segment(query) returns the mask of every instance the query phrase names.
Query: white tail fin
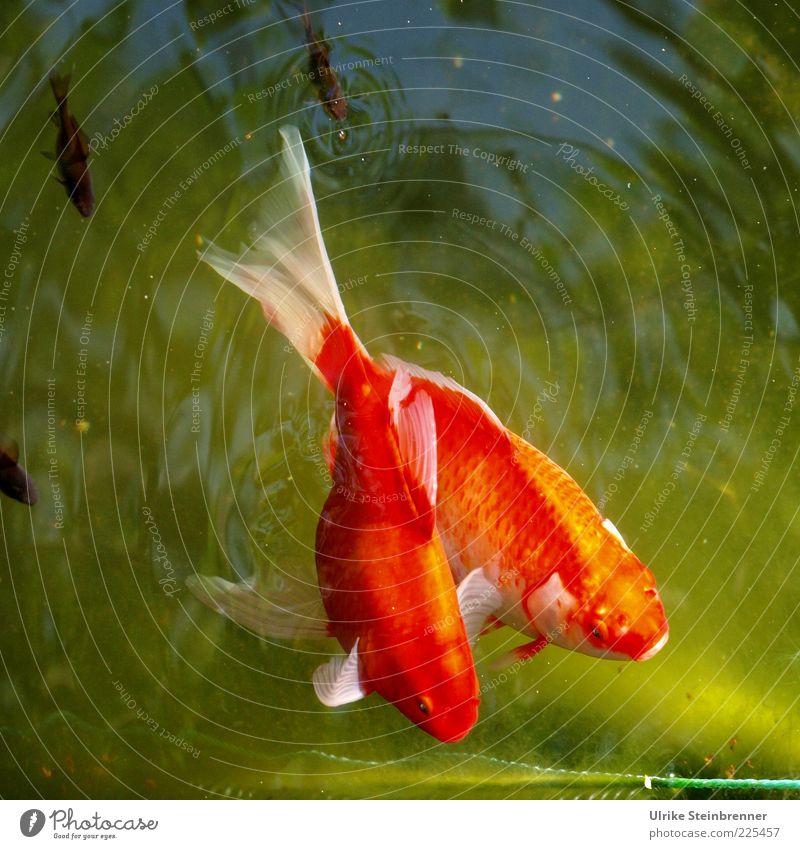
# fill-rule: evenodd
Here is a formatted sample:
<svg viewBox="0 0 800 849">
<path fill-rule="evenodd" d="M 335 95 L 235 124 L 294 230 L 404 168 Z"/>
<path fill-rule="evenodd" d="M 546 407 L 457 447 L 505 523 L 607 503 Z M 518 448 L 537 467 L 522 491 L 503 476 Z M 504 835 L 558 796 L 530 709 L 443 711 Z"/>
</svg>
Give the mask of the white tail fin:
<svg viewBox="0 0 800 849">
<path fill-rule="evenodd" d="M 194 595 L 206 605 L 255 633 L 272 638 L 300 638 L 321 639 L 330 636 L 327 614 L 317 587 L 293 581 L 280 590 L 266 591 L 257 580 L 232 584 L 220 577 L 193 575 L 186 580 L 187 586 Z"/>
<path fill-rule="evenodd" d="M 283 142 L 281 165 L 281 180 L 265 197 L 258 222 L 251 227 L 252 243 L 238 254 L 221 249 L 211 243 L 198 255 L 221 275 L 260 302 L 266 316 L 288 339 L 319 375 L 316 361 L 331 327 L 349 324 L 323 240 L 310 179 L 310 170 L 299 131 L 292 125 L 280 129 Z"/>
</svg>

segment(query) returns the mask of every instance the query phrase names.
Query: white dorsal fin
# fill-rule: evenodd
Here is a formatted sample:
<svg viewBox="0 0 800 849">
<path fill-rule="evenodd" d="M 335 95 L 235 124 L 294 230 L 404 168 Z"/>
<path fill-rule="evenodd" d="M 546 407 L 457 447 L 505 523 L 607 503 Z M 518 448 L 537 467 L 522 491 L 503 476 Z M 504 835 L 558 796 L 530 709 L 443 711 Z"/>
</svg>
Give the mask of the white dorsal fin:
<svg viewBox="0 0 800 849">
<path fill-rule="evenodd" d="M 467 635 L 470 643 L 474 644 L 485 625 L 487 617 L 499 609 L 502 605 L 502 597 L 495 584 L 487 578 L 482 568 L 478 567 L 469 573 L 460 583 L 457 588 L 459 606 Z"/>
<path fill-rule="evenodd" d="M 317 668 L 312 675 L 312 681 L 316 695 L 323 704 L 329 707 L 333 707 L 354 702 L 368 695 L 361 685 L 359 676 L 358 645 L 357 639 L 348 657 L 337 656 Z"/>
<path fill-rule="evenodd" d="M 436 424 L 431 397 L 424 391 L 417 392 L 409 403 L 405 402 L 411 389 L 410 378 L 406 372 L 399 369 L 395 374 L 389 397 L 389 406 L 398 436 L 398 446 L 401 457 L 407 466 L 413 485 L 418 486 L 424 494 L 428 504 L 423 506 L 429 509 L 436 505 L 437 491 Z"/>
<path fill-rule="evenodd" d="M 402 371 L 413 377 L 428 381 L 437 386 L 451 390 L 462 395 L 478 405 L 494 424 L 501 428 L 506 428 L 487 403 L 453 379 L 438 372 L 431 371 L 415 364 L 411 364 L 397 357 L 387 354 L 382 354 L 380 359 L 389 369 L 397 372 Z"/>
<path fill-rule="evenodd" d="M 203 603 L 248 629 L 263 636 L 282 639 L 299 638 L 322 639 L 330 636 L 328 618 L 321 599 L 318 588 L 292 580 L 290 587 L 281 592 L 270 592 L 270 599 L 251 582 L 233 583 L 218 577 L 192 575 L 187 580 L 187 587 Z"/>
<path fill-rule="evenodd" d="M 395 372 L 388 399 L 388 403 L 392 418 L 396 421 L 401 404 L 408 396 L 411 391 L 411 377 L 406 368 L 397 368 Z"/>
</svg>

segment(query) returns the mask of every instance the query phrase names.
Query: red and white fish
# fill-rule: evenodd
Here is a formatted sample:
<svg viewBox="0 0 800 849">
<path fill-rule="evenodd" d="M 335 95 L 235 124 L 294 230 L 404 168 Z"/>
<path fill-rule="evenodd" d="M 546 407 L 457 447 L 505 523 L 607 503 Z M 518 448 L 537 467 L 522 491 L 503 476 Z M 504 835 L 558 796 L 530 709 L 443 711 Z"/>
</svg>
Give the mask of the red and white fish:
<svg viewBox="0 0 800 849">
<path fill-rule="evenodd" d="M 284 128 L 283 183 L 270 193 L 266 215 L 270 225 L 242 257 L 209 245 L 201 257 L 240 288 L 259 299 L 269 320 L 292 342 L 335 396 L 334 427 L 338 449 L 332 471 L 333 486 L 321 513 L 316 536 L 317 573 L 323 608 L 285 598 L 265 598 L 255 586 L 229 583 L 217 578 L 198 578 L 190 585 L 200 598 L 247 627 L 270 636 L 335 637 L 348 654 L 336 657 L 316 670 L 312 678 L 319 699 L 329 707 L 352 702 L 376 690 L 418 726 L 441 741 L 454 742 L 464 737 L 478 720 L 479 689 L 470 644 L 500 600 L 496 590 L 477 570 L 456 588 L 435 523 L 437 481 L 435 416 L 429 395 L 411 388 L 411 375 L 401 367 L 390 373 L 373 362 L 351 332 L 329 263 L 319 263 L 318 225 L 305 153 L 297 129 Z"/>
<path fill-rule="evenodd" d="M 456 581 L 479 570 L 497 590 L 501 600 L 493 619 L 528 634 L 532 640 L 508 654 L 506 661 L 528 659 L 551 643 L 588 654 L 613 659 L 645 660 L 655 655 L 668 641 L 668 625 L 653 574 L 630 550 L 613 524 L 602 516 L 581 487 L 551 459 L 506 428 L 484 401 L 449 378 L 386 355 L 372 366 L 390 379 L 398 372 L 410 376 L 412 393 L 424 392 L 432 401 L 436 422 L 437 470 L 436 520 Z M 302 267 L 282 265 L 287 290 L 301 284 L 310 267 L 325 270 L 338 297 L 315 210 L 310 183 L 295 198 L 293 214 L 303 219 L 303 243 L 314 247 L 318 255 Z M 214 266 L 228 279 L 260 279 L 269 270 L 252 250 L 238 258 L 228 254 Z M 335 430 L 325 442 L 332 461 L 338 453 Z M 343 311 L 331 318 L 350 329 Z M 265 219 L 261 225 L 266 231 L 271 222 Z M 362 346 L 356 342 L 362 358 L 366 357 Z"/>
</svg>

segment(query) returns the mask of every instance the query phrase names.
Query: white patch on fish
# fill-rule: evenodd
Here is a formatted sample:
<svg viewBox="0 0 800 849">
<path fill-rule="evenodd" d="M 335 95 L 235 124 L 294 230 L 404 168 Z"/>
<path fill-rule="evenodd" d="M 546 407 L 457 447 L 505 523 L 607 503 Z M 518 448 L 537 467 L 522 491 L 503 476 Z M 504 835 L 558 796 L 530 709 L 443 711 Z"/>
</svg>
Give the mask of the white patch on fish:
<svg viewBox="0 0 800 849">
<path fill-rule="evenodd" d="M 646 652 L 637 658 L 638 661 L 644 661 L 650 659 L 660 651 L 666 644 L 669 638 L 669 631 L 666 631 L 663 636 L 659 639 L 657 643 Z"/>
<path fill-rule="evenodd" d="M 564 647 L 573 648 L 569 643 L 569 637 L 565 622 L 578 605 L 576 597 L 566 589 L 558 572 L 554 572 L 549 579 L 526 597 L 525 605 L 531 620 L 539 634 Z"/>
</svg>

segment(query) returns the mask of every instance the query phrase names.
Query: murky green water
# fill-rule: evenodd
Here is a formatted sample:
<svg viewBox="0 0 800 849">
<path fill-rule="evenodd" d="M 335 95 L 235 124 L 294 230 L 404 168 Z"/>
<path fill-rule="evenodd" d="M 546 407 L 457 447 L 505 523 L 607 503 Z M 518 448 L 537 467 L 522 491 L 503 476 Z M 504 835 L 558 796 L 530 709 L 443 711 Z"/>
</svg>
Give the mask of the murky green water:
<svg viewBox="0 0 800 849">
<path fill-rule="evenodd" d="M 796 249 L 798 229 L 798 5 L 580 2 L 561 12 L 522 2 L 372 2 L 326 5 L 315 18 L 330 39 L 351 109 L 343 141 L 307 83 L 302 28 L 290 3 L 236 3 L 202 2 L 52 2 L 4 4 L 0 55 L 3 421 L 41 490 L 34 509 L 2 498 L 0 792 L 5 796 L 644 796 L 642 774 L 751 778 L 800 777 L 800 584 L 797 474 L 800 362 Z M 327 492 L 316 443 L 330 416 L 330 400 L 253 304 L 195 261 L 197 232 L 233 247 L 245 235 L 253 201 L 273 176 L 279 125 L 296 123 L 307 142 L 327 245 L 355 328 L 373 352 L 388 351 L 453 375 L 490 401 L 501 418 L 560 462 L 603 507 L 658 578 L 672 628 L 669 646 L 650 662 L 624 665 L 550 649 L 515 674 L 498 677 L 486 661 L 517 639 L 507 629 L 480 640 L 476 658 L 485 692 L 479 726 L 460 745 L 439 746 L 376 697 L 339 711 L 319 706 L 309 683 L 320 645 L 261 641 L 199 605 L 183 587 L 188 574 L 309 573 L 316 516 Z M 39 153 L 55 143 L 47 73 L 74 65 L 71 105 L 97 149 L 91 165 L 98 202 L 94 218 L 82 221 Z"/>
</svg>

